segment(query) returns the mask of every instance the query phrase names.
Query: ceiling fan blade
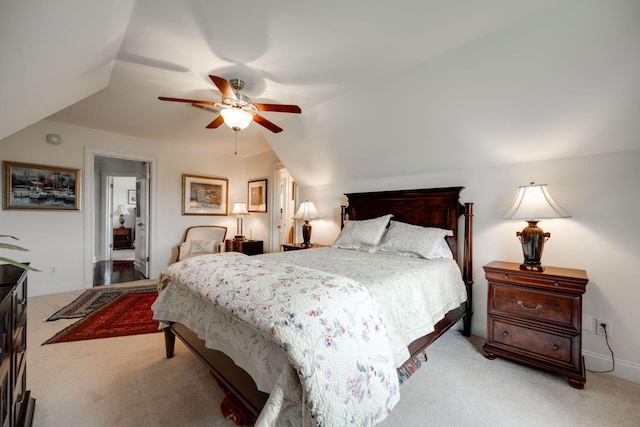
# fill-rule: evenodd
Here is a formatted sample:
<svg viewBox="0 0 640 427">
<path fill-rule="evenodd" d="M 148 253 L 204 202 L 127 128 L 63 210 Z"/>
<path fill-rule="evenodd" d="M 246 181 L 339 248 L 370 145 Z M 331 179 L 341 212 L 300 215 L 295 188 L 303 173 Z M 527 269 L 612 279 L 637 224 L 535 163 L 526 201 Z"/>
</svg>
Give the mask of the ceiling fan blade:
<svg viewBox="0 0 640 427">
<path fill-rule="evenodd" d="M 176 102 L 180 102 L 192 104 L 207 105 L 213 105 L 216 103 L 209 101 L 194 100 L 178 98 L 162 97 L 158 97 L 159 100 Z"/>
<path fill-rule="evenodd" d="M 212 122 L 206 126 L 206 128 L 210 129 L 217 128 L 222 124 L 224 123 L 224 120 L 222 116 L 220 115 L 215 119 Z"/>
<path fill-rule="evenodd" d="M 280 133 L 283 129 L 279 127 L 270 121 L 261 116 L 257 114 L 253 114 L 253 121 L 261 125 L 271 131 L 275 133 Z"/>
<path fill-rule="evenodd" d="M 217 76 L 209 75 L 210 78 L 225 98 L 237 99 L 236 95 L 231 86 L 229 82 L 225 79 Z"/>
<path fill-rule="evenodd" d="M 270 104 L 254 103 L 255 107 L 260 111 L 282 112 L 291 113 L 301 113 L 301 109 L 298 105 L 275 104 Z"/>
</svg>

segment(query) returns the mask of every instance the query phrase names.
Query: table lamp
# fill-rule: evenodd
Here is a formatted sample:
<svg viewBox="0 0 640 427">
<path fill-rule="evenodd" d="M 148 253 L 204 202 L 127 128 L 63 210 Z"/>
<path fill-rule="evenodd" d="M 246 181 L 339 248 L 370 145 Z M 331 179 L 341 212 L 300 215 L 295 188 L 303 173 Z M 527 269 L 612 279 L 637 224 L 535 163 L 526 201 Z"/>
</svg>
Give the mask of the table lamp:
<svg viewBox="0 0 640 427">
<path fill-rule="evenodd" d="M 244 219 L 243 216 L 249 214 L 245 202 L 235 202 L 233 209 L 231 213 L 237 215 L 237 230 L 236 234 L 234 238 L 236 240 L 245 240 L 245 237 L 243 233 L 243 223 Z"/>
<path fill-rule="evenodd" d="M 305 221 L 302 227 L 303 242 L 302 247 L 310 247 L 311 245 L 310 241 L 312 228 L 310 224 L 309 225 L 309 220 L 321 218 L 321 216 L 315 207 L 314 202 L 304 201 L 300 206 L 298 210 L 293 217 L 293 219 L 301 219 Z"/>
<path fill-rule="evenodd" d="M 114 214 L 115 215 L 119 215 L 119 218 L 120 228 L 124 228 L 124 224 L 125 220 L 124 215 L 129 215 L 129 213 L 126 207 L 122 204 L 119 204 Z"/>
<path fill-rule="evenodd" d="M 521 231 L 515 232 L 523 248 L 524 261 L 520 266 L 520 270 L 544 271 L 541 260 L 544 244 L 551 234 L 536 226 L 540 219 L 559 218 L 568 218 L 572 216 L 558 205 L 550 194 L 546 184 L 536 184 L 532 182 L 527 186 L 520 186 L 510 209 L 504 214 L 503 219 L 523 219 L 529 224 Z"/>
</svg>

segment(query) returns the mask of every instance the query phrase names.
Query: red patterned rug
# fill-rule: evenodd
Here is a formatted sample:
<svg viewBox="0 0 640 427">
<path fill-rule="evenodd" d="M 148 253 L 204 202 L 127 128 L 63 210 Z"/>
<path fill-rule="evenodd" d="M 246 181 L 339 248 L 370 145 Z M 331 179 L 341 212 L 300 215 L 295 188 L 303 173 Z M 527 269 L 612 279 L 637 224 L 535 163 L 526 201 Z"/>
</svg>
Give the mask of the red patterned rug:
<svg viewBox="0 0 640 427">
<path fill-rule="evenodd" d="M 151 292 L 127 293 L 120 296 L 92 313 L 83 319 L 64 329 L 43 344 L 47 344 L 103 338 L 159 332 L 158 328 L 159 322 L 152 319 L 153 312 L 150 307 L 157 297 L 157 291 Z"/>
</svg>

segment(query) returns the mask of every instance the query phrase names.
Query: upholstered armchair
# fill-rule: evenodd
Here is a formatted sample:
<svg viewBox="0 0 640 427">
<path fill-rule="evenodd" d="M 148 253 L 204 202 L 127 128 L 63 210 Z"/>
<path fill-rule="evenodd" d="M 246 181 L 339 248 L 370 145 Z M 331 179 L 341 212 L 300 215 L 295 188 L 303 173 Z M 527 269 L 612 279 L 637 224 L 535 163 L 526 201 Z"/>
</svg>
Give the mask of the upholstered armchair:
<svg viewBox="0 0 640 427">
<path fill-rule="evenodd" d="M 194 226 L 188 228 L 185 232 L 183 240 L 178 249 L 178 254 L 176 262 L 190 257 L 220 252 L 224 251 L 225 240 L 227 228 L 222 226 Z"/>
</svg>

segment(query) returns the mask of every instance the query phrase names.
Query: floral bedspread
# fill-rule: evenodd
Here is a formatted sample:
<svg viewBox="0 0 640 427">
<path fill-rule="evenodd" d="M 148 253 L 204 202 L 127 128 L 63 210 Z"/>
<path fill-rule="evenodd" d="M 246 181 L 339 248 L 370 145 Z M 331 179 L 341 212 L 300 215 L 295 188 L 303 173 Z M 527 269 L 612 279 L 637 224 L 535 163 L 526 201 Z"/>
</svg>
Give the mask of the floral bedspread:
<svg viewBox="0 0 640 427">
<path fill-rule="evenodd" d="M 375 302 L 366 288 L 355 280 L 338 275 L 304 267 L 251 258 L 239 253 L 232 252 L 215 255 L 191 258 L 168 267 L 161 275 L 161 287 L 169 282 L 179 283 L 272 339 L 284 350 L 302 388 L 307 414 L 318 426 L 371 425 L 385 419 L 399 399 L 398 377 L 385 327 Z M 280 388 L 285 391 L 291 381 L 285 374 L 291 370 L 284 369 Z"/>
</svg>

